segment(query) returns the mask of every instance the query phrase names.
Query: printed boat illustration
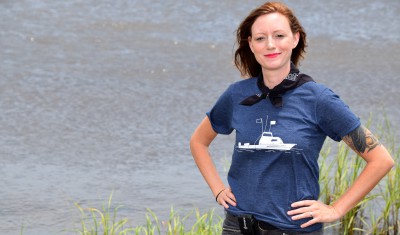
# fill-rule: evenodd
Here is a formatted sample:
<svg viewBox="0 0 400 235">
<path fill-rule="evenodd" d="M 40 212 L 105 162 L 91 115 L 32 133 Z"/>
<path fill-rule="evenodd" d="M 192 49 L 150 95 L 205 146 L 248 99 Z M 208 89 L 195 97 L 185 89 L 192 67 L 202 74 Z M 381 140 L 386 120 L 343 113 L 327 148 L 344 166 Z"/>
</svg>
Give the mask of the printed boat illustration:
<svg viewBox="0 0 400 235">
<path fill-rule="evenodd" d="M 251 145 L 250 143 L 246 143 L 242 144 L 240 141 L 238 144 L 238 148 L 241 149 L 260 149 L 281 150 L 290 150 L 297 144 L 285 143 L 284 143 L 280 137 L 274 137 L 271 131 L 264 131 L 262 128 L 262 133 L 259 139 L 258 144 L 255 144 Z M 258 119 L 257 118 L 256 123 L 260 123 L 263 125 L 262 119 Z M 270 124 L 270 128 L 271 130 L 271 126 L 276 124 L 276 121 L 271 121 Z"/>
</svg>

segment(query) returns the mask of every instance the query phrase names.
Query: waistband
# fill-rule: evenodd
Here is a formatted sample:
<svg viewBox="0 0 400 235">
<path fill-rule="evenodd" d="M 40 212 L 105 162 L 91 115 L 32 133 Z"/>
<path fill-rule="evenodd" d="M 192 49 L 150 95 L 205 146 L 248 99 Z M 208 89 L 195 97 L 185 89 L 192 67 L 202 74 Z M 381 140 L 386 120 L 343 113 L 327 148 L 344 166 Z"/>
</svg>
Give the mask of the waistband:
<svg viewBox="0 0 400 235">
<path fill-rule="evenodd" d="M 276 227 L 269 223 L 255 219 L 256 218 L 252 217 L 254 224 L 259 228 L 263 230 L 267 230 L 270 231 L 274 230 L 278 230 L 280 229 Z M 243 216 L 239 216 L 229 213 L 230 212 L 226 212 L 226 216 L 232 218 L 239 218 Z"/>
<path fill-rule="evenodd" d="M 251 218 L 253 229 L 254 227 L 254 233 L 251 234 L 259 234 L 266 235 L 264 234 L 273 235 L 324 235 L 323 228 L 319 230 L 312 232 L 298 232 L 288 231 L 282 230 L 274 226 L 273 225 L 263 221 L 257 220 L 252 216 L 246 215 L 236 215 L 232 214 L 227 211 L 226 210 L 226 215 L 227 219 L 239 220 L 242 218 Z"/>
</svg>

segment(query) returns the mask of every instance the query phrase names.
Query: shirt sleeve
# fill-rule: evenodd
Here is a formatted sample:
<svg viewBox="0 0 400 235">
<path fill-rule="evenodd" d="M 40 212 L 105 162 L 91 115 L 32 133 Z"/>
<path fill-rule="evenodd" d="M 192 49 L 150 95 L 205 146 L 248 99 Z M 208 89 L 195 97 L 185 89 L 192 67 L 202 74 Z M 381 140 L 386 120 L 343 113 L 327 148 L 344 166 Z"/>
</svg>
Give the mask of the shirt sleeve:
<svg viewBox="0 0 400 235">
<path fill-rule="evenodd" d="M 345 136 L 355 129 L 360 126 L 360 119 L 350 110 L 349 106 L 344 103 L 343 100 L 330 89 L 325 89 L 318 98 L 316 108 L 316 116 L 320 127 L 332 140 L 339 141 Z"/>
<path fill-rule="evenodd" d="M 211 110 L 206 113 L 211 123 L 212 127 L 217 133 L 222 134 L 228 135 L 229 134 L 233 131 L 232 122 L 233 116 L 232 118 L 233 112 L 233 102 L 231 96 L 232 92 L 231 94 L 232 84 L 219 98 Z"/>
</svg>

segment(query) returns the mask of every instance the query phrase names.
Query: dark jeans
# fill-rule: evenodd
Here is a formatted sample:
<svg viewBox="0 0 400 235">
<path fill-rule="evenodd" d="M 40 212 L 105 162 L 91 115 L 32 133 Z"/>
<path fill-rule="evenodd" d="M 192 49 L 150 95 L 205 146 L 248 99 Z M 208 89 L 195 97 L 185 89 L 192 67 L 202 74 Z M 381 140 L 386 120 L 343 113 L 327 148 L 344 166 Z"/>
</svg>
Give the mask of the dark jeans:
<svg viewBox="0 0 400 235">
<path fill-rule="evenodd" d="M 223 224 L 223 228 L 222 235 L 240 235 L 242 234 L 238 220 L 238 218 L 232 215 L 226 213 L 226 217 Z M 263 230 L 259 225 L 258 221 L 256 221 L 254 225 L 255 235 L 323 235 L 323 229 L 309 233 L 300 233 L 292 232 L 286 233 L 283 231 L 278 229 L 274 230 Z"/>
</svg>

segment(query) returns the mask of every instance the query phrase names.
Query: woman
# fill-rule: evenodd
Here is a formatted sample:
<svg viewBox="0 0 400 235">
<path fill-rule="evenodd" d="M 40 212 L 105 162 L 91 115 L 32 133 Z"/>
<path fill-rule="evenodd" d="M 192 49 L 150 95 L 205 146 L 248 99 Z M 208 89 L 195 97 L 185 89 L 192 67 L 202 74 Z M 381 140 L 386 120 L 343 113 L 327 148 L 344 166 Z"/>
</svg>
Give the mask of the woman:
<svg viewBox="0 0 400 235">
<path fill-rule="evenodd" d="M 223 234 L 323 234 L 323 222 L 332 222 L 341 218 L 367 195 L 390 170 L 394 163 L 389 153 L 351 111 L 336 94 L 324 86 L 313 81 L 312 77 L 299 73 L 297 67 L 305 52 L 306 42 L 306 33 L 290 9 L 282 3 L 267 2 L 250 13 L 240 25 L 237 31 L 237 39 L 238 47 L 235 53 L 235 65 L 243 75 L 250 78 L 232 84 L 221 96 L 195 131 L 190 141 L 190 146 L 195 162 L 212 191 L 218 203 L 226 209 L 226 216 L 223 227 Z M 319 170 L 317 160 L 324 141 L 327 136 L 337 141 L 342 140 L 366 161 L 366 167 L 346 193 L 331 205 L 326 205 L 317 200 L 319 193 Z M 218 134 L 230 134 L 234 129 L 236 133 L 236 137 L 231 166 L 228 175 L 229 186 L 225 185 L 218 174 L 208 150 L 210 144 Z"/>
</svg>

